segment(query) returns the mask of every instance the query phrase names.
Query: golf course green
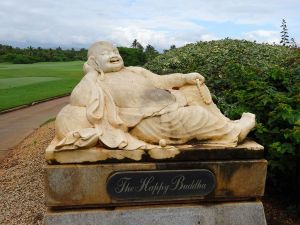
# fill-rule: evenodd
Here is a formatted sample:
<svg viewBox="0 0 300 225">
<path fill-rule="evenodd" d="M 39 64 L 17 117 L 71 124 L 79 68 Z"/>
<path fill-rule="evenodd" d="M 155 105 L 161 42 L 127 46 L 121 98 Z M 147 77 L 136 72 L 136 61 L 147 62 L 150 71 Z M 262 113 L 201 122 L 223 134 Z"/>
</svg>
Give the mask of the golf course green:
<svg viewBox="0 0 300 225">
<path fill-rule="evenodd" d="M 40 100 L 69 93 L 71 92 L 74 87 L 83 76 L 82 68 L 84 61 L 73 61 L 71 62 L 48 62 L 29 64 L 20 64 L 0 63 L 0 111 L 3 110 L 34 102 Z"/>
</svg>

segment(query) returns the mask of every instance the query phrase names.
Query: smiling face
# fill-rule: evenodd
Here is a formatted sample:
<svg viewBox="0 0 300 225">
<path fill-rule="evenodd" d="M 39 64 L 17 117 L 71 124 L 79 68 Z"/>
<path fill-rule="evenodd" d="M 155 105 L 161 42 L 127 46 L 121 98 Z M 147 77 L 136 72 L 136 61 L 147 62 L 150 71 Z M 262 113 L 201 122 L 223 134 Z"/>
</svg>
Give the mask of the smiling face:
<svg viewBox="0 0 300 225">
<path fill-rule="evenodd" d="M 112 72 L 116 72 L 120 70 L 124 67 L 124 63 L 122 58 L 119 53 L 118 49 L 108 42 L 97 42 L 91 46 L 88 51 L 88 54 L 89 60 L 93 60 L 93 62 L 95 69 L 99 68 L 105 72 L 105 73 Z"/>
</svg>

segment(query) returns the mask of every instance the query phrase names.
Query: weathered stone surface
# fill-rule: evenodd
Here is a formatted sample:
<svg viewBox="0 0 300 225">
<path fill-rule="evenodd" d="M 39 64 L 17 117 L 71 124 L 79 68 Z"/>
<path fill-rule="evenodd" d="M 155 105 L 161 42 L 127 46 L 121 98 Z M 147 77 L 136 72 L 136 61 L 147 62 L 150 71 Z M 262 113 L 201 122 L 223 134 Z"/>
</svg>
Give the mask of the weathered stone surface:
<svg viewBox="0 0 300 225">
<path fill-rule="evenodd" d="M 206 200 L 227 200 L 258 197 L 263 195 L 264 191 L 267 168 L 267 161 L 263 159 L 259 160 L 214 161 L 169 162 L 155 163 L 117 163 L 95 164 L 85 164 L 80 165 L 76 164 L 62 165 L 46 165 L 45 170 L 46 190 L 45 188 L 46 202 L 46 206 L 60 206 L 65 207 L 72 206 L 95 205 L 117 205 L 132 204 L 132 202 L 144 202 L 137 200 L 119 201 L 111 198 L 107 192 L 106 187 L 106 183 L 108 178 L 112 173 L 120 171 L 166 170 L 208 169 L 214 174 L 216 181 L 216 187 L 212 193 L 204 197 L 198 197 L 175 199 L 170 199 L 173 201 L 179 201 Z M 157 198 L 151 201 L 159 201 Z M 167 199 L 160 201 L 169 201 Z"/>
<path fill-rule="evenodd" d="M 263 158 L 264 151 L 264 147 L 251 140 L 246 140 L 245 142 L 241 143 L 235 147 L 215 146 L 204 144 L 193 144 L 179 145 L 174 148 L 169 149 L 135 150 L 111 150 L 95 147 L 89 149 L 61 151 L 55 151 L 49 147 L 46 152 L 46 159 L 50 164 L 58 162 L 62 164 L 71 163 L 94 162 L 100 161 L 113 162 L 129 162 L 138 161 L 142 162 L 165 161 L 185 161 L 208 160 L 212 160 L 216 159 L 220 160 L 239 159 L 258 159 Z M 157 156 L 162 155 L 162 158 Z"/>
<path fill-rule="evenodd" d="M 161 206 L 127 207 L 119 207 L 112 210 L 99 209 L 95 210 L 84 210 L 57 212 L 49 212 L 46 214 L 44 219 L 45 225 L 80 225 L 84 224 L 95 225 L 156 225 L 160 224 L 163 225 L 266 225 L 266 222 L 263 207 L 261 202 L 240 202 L 238 203 L 231 203 L 215 204 L 172 206 L 171 205 Z"/>
</svg>

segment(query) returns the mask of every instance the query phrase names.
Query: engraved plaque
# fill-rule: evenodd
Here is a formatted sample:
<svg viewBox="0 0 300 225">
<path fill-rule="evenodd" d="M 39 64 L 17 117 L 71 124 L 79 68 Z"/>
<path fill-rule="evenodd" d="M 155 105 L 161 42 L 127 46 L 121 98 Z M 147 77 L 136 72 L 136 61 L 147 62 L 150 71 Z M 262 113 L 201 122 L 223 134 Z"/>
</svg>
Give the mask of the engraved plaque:
<svg viewBox="0 0 300 225">
<path fill-rule="evenodd" d="M 207 195 L 213 191 L 215 187 L 215 178 L 213 173 L 206 169 L 194 169 L 190 170 L 160 170 L 138 171 L 125 171 L 113 173 L 108 179 L 107 184 L 107 191 L 112 198 L 118 200 L 157 200 L 189 199 L 192 197 L 202 197 Z"/>
</svg>

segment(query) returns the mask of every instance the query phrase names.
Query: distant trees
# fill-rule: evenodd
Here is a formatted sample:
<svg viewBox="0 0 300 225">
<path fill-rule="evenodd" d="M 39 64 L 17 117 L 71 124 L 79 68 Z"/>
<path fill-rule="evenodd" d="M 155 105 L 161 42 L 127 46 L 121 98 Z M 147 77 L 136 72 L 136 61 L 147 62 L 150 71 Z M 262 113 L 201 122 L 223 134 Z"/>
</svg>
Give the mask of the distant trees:
<svg viewBox="0 0 300 225">
<path fill-rule="evenodd" d="M 15 48 L 11 46 L 5 45 L 0 45 L 0 62 L 10 62 L 16 64 L 26 64 L 40 62 L 53 62 L 66 61 L 87 60 L 87 49 L 82 48 L 79 50 L 73 49 L 62 49 L 61 47 L 44 49 L 40 47 L 36 48 L 30 46 L 26 48 L 22 49 L 17 47 Z M 145 49 L 138 41 L 136 38 L 132 43 L 131 48 L 125 47 L 118 47 L 120 53 L 123 58 L 125 65 L 128 66 L 144 65 L 148 61 L 153 59 L 160 54 L 152 45 L 147 45 Z"/>
<path fill-rule="evenodd" d="M 146 47 L 144 54 L 145 53 L 146 60 L 147 62 L 155 58 L 155 57 L 159 55 L 159 53 L 152 45 L 148 44 Z"/>
<path fill-rule="evenodd" d="M 135 40 L 133 41 L 131 47 L 133 48 L 137 48 L 138 43 L 137 39 L 133 39 Z"/>
<path fill-rule="evenodd" d="M 146 59 L 145 54 L 141 49 L 137 48 L 117 47 L 124 61 L 125 66 L 137 66 L 137 65 L 141 66 L 145 64 L 146 63 Z"/>
<path fill-rule="evenodd" d="M 148 44 L 144 50 L 144 48 L 138 41 L 137 39 L 134 39 L 131 45 L 131 47 L 137 49 L 141 50 L 144 54 L 145 63 L 146 62 L 147 62 L 153 59 L 157 56 L 159 55 L 159 53 L 152 45 Z"/>
<path fill-rule="evenodd" d="M 171 50 L 172 50 L 176 49 L 176 45 L 172 44 L 169 49 L 164 49 L 163 52 L 165 53 Z"/>
<path fill-rule="evenodd" d="M 132 48 L 136 48 L 142 50 L 143 52 L 144 48 L 137 40 L 138 39 L 134 39 L 134 40 L 131 46 Z"/>
<path fill-rule="evenodd" d="M 291 38 L 290 43 L 290 47 L 293 48 L 298 48 L 298 46 L 294 38 Z"/>
<path fill-rule="evenodd" d="M 176 49 L 176 46 L 174 44 L 170 46 L 170 50 Z"/>
<path fill-rule="evenodd" d="M 17 64 L 25 64 L 39 62 L 46 62 L 63 61 L 86 60 L 87 50 L 83 49 L 78 50 L 72 49 L 63 50 L 59 47 L 55 49 L 44 49 L 40 47 L 36 48 L 30 46 L 24 49 L 16 48 L 11 47 L 13 46 L 3 45 L 0 44 L 0 62 L 11 62 Z"/>
<path fill-rule="evenodd" d="M 280 44 L 284 45 L 282 46 L 287 46 L 293 48 L 298 48 L 297 44 L 294 38 L 291 38 L 289 41 L 289 36 L 288 31 L 287 24 L 285 19 L 282 19 L 281 29 L 282 27 L 282 29 L 280 33 L 281 33 L 281 39 Z"/>
<path fill-rule="evenodd" d="M 289 44 L 289 38 L 287 25 L 285 19 L 282 19 L 281 29 L 282 27 L 282 29 L 280 33 L 281 33 L 281 39 L 280 43 L 284 46 L 288 46 Z"/>
</svg>

